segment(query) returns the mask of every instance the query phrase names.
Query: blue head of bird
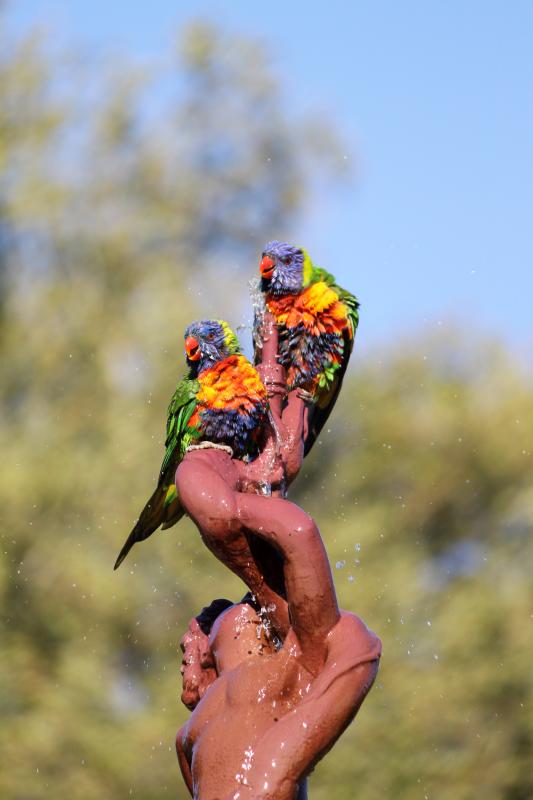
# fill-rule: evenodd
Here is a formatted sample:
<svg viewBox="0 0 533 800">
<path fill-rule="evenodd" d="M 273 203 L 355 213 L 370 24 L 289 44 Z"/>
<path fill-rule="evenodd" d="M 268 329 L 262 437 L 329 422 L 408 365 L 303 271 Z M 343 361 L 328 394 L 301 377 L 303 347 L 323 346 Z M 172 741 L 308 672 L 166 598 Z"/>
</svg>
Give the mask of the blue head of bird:
<svg viewBox="0 0 533 800">
<path fill-rule="evenodd" d="M 261 282 L 262 291 L 277 297 L 301 293 L 304 282 L 304 259 L 305 255 L 303 250 L 287 243 L 273 240 L 267 243 L 262 253 L 260 264 Z"/>
<path fill-rule="evenodd" d="M 185 353 L 188 366 L 197 374 L 219 362 L 231 355 L 240 353 L 240 347 L 237 338 L 227 323 L 222 320 L 202 320 L 191 323 L 187 328 L 184 335 L 185 343 Z"/>
</svg>

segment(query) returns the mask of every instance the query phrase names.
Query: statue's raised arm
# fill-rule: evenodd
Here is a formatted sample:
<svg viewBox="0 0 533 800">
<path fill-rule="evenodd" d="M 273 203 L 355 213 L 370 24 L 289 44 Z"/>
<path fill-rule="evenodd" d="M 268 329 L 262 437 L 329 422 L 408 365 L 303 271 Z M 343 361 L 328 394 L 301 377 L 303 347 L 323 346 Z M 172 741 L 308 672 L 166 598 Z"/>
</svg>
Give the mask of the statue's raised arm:
<svg viewBox="0 0 533 800">
<path fill-rule="evenodd" d="M 245 602 L 228 606 L 228 600 L 206 609 L 192 623 L 182 642 L 183 658 L 184 699 L 194 710 L 186 726 L 178 733 L 177 748 L 182 771 L 194 797 L 203 800 L 252 798 L 256 800 L 293 800 L 304 795 L 304 779 L 352 720 L 375 679 L 381 648 L 379 640 L 355 615 L 339 611 L 326 554 L 317 527 L 311 518 L 297 506 L 281 498 L 244 495 L 239 499 L 239 518 L 246 527 L 262 517 L 263 525 L 255 534 L 275 548 L 282 561 L 290 622 L 282 645 L 272 637 L 254 603 Z"/>
</svg>

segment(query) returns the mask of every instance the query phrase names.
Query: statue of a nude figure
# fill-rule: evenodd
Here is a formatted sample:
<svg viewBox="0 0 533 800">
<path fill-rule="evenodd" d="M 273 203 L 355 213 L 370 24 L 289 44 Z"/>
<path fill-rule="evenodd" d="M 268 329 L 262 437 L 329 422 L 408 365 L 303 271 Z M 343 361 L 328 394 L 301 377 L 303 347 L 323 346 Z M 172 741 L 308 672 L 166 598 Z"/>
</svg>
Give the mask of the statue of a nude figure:
<svg viewBox="0 0 533 800">
<path fill-rule="evenodd" d="M 183 702 L 194 712 L 176 739 L 181 772 L 193 797 L 199 800 L 305 800 L 305 778 L 354 717 L 375 678 L 381 646 L 378 638 L 354 615 L 339 611 L 326 554 L 316 524 L 301 508 L 283 498 L 284 488 L 296 475 L 301 465 L 306 423 L 305 402 L 295 393 L 289 394 L 282 411 L 284 380 L 275 361 L 277 338 L 271 331 L 270 341 L 264 348 L 264 381 L 271 391 L 271 408 L 278 433 L 271 432 L 261 455 L 249 464 L 232 459 L 228 453 L 215 448 L 189 451 L 177 469 L 176 483 L 182 504 L 196 524 L 207 547 L 248 585 L 265 615 L 248 603 L 215 605 L 214 611 L 222 610 L 211 627 L 205 625 L 205 616 L 192 620 L 183 639 Z M 267 483 L 272 496 L 259 494 Z"/>
<path fill-rule="evenodd" d="M 186 725 L 178 732 L 176 743 L 181 772 L 192 796 L 198 800 L 300 800 L 306 797 L 305 778 L 351 722 L 375 679 L 382 644 L 356 615 L 339 611 L 326 554 L 317 527 L 307 514 L 287 500 L 247 495 L 241 514 L 257 516 L 262 505 L 264 524 L 259 536 L 274 545 L 282 557 L 290 624 L 280 649 L 266 631 L 256 610 L 246 602 L 229 606 L 216 617 L 209 632 L 204 615 L 192 620 L 182 642 L 183 656 L 183 702 L 194 711 Z"/>
</svg>

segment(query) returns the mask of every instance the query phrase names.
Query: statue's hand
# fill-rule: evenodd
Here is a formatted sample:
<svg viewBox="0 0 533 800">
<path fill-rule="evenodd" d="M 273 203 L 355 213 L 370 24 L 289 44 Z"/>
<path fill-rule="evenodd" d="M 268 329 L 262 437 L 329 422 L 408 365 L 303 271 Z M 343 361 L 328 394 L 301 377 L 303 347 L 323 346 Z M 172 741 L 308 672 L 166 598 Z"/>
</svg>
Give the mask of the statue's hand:
<svg viewBox="0 0 533 800">
<path fill-rule="evenodd" d="M 296 477 L 301 467 L 303 459 L 304 442 L 307 428 L 307 407 L 296 390 L 289 394 L 281 416 L 271 412 L 270 427 L 262 452 L 253 462 L 235 461 L 240 480 L 239 490 L 248 493 L 269 493 L 284 496 L 287 487 Z"/>
<path fill-rule="evenodd" d="M 234 461 L 239 477 L 239 490 L 246 493 L 263 494 L 283 494 L 286 481 L 286 471 L 279 443 L 280 434 L 270 429 L 265 446 L 257 458 L 250 462 Z"/>
</svg>

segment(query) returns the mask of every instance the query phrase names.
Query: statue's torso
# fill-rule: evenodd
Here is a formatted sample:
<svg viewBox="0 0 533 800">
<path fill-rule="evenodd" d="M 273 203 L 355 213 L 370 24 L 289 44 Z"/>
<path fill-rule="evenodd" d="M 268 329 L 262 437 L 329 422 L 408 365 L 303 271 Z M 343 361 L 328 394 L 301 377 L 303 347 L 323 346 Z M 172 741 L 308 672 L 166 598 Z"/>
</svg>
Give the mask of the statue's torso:
<svg viewBox="0 0 533 800">
<path fill-rule="evenodd" d="M 185 749 L 192 752 L 191 768 L 197 795 L 204 800 L 213 800 L 223 797 L 246 779 L 246 772 L 261 737 L 299 702 L 311 685 L 312 677 L 293 654 L 284 649 L 278 653 L 256 657 L 218 678 L 208 691 L 189 719 L 185 733 Z"/>
</svg>

